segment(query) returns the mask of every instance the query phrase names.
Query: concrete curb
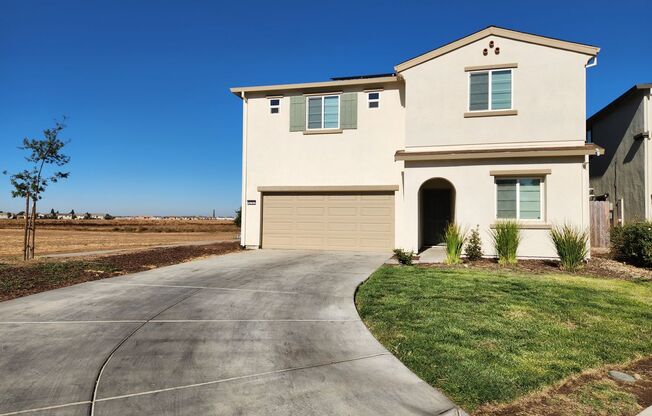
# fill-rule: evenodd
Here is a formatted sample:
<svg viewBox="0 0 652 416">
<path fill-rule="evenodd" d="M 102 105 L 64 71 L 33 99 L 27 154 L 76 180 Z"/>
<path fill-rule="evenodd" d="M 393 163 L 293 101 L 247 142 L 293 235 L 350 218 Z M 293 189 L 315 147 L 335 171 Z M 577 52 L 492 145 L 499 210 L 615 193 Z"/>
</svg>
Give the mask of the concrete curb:
<svg viewBox="0 0 652 416">
<path fill-rule="evenodd" d="M 438 389 L 428 384 L 419 377 L 381 344 L 386 353 L 393 357 L 408 371 L 415 377 L 435 391 L 445 397 L 453 406 L 453 407 L 435 415 L 437 416 L 469 416 L 469 414 L 455 404 L 448 396 Z M 379 342 L 364 322 L 361 316 L 356 303 L 356 299 L 361 286 L 368 280 L 375 271 L 370 274 L 356 286 L 353 292 L 352 301 L 358 317 L 363 324 L 368 334 L 380 344 L 380 340 Z M 393 264 L 387 262 L 393 258 L 391 258 L 383 264 Z M 397 260 L 395 264 L 399 264 Z"/>
</svg>

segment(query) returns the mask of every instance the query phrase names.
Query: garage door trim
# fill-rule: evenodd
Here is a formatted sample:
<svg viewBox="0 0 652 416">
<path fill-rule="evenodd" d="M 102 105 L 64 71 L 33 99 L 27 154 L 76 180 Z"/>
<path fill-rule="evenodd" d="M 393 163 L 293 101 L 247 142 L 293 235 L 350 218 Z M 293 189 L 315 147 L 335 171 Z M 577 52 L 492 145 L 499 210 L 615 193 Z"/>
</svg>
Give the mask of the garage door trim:
<svg viewBox="0 0 652 416">
<path fill-rule="evenodd" d="M 395 229 L 395 191 L 379 190 L 356 191 L 352 190 L 342 191 L 342 187 L 337 187 L 336 191 L 317 191 L 312 187 L 307 191 L 289 191 L 285 188 L 274 192 L 262 192 L 261 211 L 261 247 L 266 248 L 371 251 L 389 251 L 394 247 Z"/>
</svg>

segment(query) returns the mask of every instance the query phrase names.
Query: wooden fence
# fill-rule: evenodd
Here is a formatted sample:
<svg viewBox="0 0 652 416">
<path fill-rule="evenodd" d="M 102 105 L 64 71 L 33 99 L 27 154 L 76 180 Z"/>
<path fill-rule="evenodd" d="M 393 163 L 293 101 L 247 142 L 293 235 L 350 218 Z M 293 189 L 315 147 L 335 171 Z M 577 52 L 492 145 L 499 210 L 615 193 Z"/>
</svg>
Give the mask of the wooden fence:
<svg viewBox="0 0 652 416">
<path fill-rule="evenodd" d="M 610 230 L 611 226 L 610 211 L 610 201 L 590 201 L 590 230 L 591 246 L 598 248 L 608 248 L 610 241 Z"/>
</svg>

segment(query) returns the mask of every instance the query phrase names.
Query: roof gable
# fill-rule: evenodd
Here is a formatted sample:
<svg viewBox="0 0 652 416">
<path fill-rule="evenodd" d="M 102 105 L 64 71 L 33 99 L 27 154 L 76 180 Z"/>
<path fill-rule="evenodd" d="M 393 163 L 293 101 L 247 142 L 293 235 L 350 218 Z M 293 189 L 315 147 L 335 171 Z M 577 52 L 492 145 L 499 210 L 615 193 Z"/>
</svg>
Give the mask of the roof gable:
<svg viewBox="0 0 652 416">
<path fill-rule="evenodd" d="M 411 59 L 403 62 L 395 66 L 395 71 L 399 73 L 413 67 L 448 53 L 482 39 L 492 35 L 514 40 L 560 49 L 592 56 L 596 56 L 600 49 L 594 46 L 561 40 L 507 29 L 494 26 L 489 27 L 435 49 Z"/>
</svg>

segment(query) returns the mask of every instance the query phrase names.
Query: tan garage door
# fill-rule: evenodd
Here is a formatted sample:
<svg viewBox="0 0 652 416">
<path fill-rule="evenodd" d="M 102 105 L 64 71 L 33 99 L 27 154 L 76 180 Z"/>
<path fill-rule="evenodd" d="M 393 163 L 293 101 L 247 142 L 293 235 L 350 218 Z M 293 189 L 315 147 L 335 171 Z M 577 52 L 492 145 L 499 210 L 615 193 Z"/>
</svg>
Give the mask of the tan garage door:
<svg viewBox="0 0 652 416">
<path fill-rule="evenodd" d="M 263 194 L 262 248 L 271 248 L 343 250 L 373 251 L 390 250 L 394 247 L 394 192 L 366 192 L 348 193 L 344 192 L 314 193 L 300 192 L 302 193 L 277 193 Z"/>
</svg>

